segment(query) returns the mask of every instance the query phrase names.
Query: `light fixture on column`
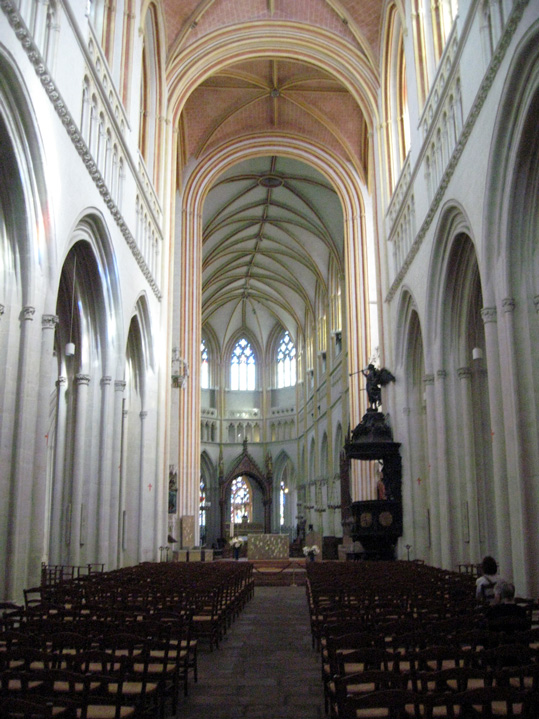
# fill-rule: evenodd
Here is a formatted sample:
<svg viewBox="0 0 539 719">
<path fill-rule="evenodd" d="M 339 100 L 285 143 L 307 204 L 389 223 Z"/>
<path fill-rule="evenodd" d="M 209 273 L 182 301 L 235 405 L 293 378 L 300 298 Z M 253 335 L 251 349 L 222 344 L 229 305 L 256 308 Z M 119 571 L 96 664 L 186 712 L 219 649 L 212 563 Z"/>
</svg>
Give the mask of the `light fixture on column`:
<svg viewBox="0 0 539 719">
<path fill-rule="evenodd" d="M 66 357 L 75 356 L 75 345 L 72 341 L 72 334 L 73 322 L 74 310 L 75 288 L 76 264 L 77 258 L 75 254 L 74 258 L 73 273 L 72 295 L 71 302 L 71 309 L 70 330 L 69 341 L 70 342 L 66 343 L 65 352 Z"/>
<path fill-rule="evenodd" d="M 474 360 L 478 360 L 483 358 L 483 350 L 479 347 L 474 347 L 472 350 L 472 359 Z"/>
</svg>

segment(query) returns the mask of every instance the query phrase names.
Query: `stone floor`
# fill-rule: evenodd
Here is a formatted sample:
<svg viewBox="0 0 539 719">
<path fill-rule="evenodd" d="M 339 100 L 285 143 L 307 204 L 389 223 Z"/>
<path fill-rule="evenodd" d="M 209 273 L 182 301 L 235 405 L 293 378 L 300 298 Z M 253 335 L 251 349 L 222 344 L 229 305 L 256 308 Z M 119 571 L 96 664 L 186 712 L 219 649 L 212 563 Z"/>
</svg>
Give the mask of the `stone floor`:
<svg viewBox="0 0 539 719">
<path fill-rule="evenodd" d="M 199 652 L 199 680 L 197 684 L 190 682 L 188 697 L 180 702 L 178 719 L 318 719 L 324 718 L 323 696 L 319 655 L 312 648 L 307 605 L 304 586 L 264 586 L 255 588 L 255 595 L 229 630 L 218 650 L 211 653 L 203 646 Z"/>
</svg>

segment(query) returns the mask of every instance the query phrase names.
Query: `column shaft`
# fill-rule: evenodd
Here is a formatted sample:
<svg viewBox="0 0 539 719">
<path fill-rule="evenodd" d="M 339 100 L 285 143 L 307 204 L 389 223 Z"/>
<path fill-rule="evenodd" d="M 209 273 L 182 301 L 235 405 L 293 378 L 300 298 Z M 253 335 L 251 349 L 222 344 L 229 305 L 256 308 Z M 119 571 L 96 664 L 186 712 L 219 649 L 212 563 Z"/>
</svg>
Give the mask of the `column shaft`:
<svg viewBox="0 0 539 719">
<path fill-rule="evenodd" d="M 48 562 L 48 550 L 45 546 L 45 540 L 48 536 L 48 490 L 47 459 L 49 442 L 48 431 L 49 427 L 50 399 L 52 380 L 52 362 L 54 339 L 54 330 L 59 318 L 54 315 L 42 315 L 41 347 L 39 377 L 39 383 L 37 391 L 37 408 L 35 430 L 34 467 L 33 472 L 31 529 L 29 547 L 29 580 L 32 585 L 40 584 L 41 561 Z"/>
<path fill-rule="evenodd" d="M 510 526 L 507 520 L 507 509 L 509 502 L 506 472 L 503 404 L 501 392 L 501 375 L 499 354 L 500 349 L 498 333 L 496 308 L 483 308 L 481 313 L 484 324 L 487 360 L 492 446 L 496 528 L 496 546 L 486 548 L 488 554 L 495 554 L 500 568 L 501 576 L 510 576 L 511 568 L 511 535 Z"/>
<path fill-rule="evenodd" d="M 81 558 L 81 547 L 87 542 L 84 513 L 86 509 L 83 504 L 85 479 L 84 475 L 85 469 L 86 429 L 88 400 L 90 377 L 84 374 L 77 374 L 75 378 L 76 394 L 74 440 L 73 444 L 74 448 L 72 474 L 71 513 L 71 526 L 69 555 L 71 564 L 80 566 Z"/>
<path fill-rule="evenodd" d="M 471 379 L 471 370 L 467 368 L 460 368 L 457 373 L 460 380 L 461 408 L 461 434 L 464 450 L 463 455 L 465 471 L 466 504 L 466 515 L 462 520 L 467 523 L 468 539 L 468 561 L 473 562 L 478 560 L 480 551 L 479 544 L 479 529 L 477 505 L 477 482 L 475 460 L 475 450 Z"/>
<path fill-rule="evenodd" d="M 13 444 L 10 507 L 10 522 L 8 534 L 8 555 L 10 559 L 6 571 L 6 596 L 10 598 L 18 598 L 24 587 L 28 585 L 27 575 L 28 563 L 28 549 L 30 528 L 33 461 L 36 397 L 35 375 L 32 371 L 33 364 L 31 359 L 35 329 L 33 321 L 35 312 L 35 307 L 24 306 L 20 316 L 20 331 L 19 352 Z"/>
</svg>

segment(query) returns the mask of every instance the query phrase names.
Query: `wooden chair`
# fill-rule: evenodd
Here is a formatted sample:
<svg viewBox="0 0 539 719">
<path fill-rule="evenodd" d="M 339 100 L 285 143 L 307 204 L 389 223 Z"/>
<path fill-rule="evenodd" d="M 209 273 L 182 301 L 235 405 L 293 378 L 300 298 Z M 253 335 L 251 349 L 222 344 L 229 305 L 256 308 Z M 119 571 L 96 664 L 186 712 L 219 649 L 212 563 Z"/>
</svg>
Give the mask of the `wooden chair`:
<svg viewBox="0 0 539 719">
<path fill-rule="evenodd" d="M 77 719 L 77 713 L 74 707 L 57 706 L 48 699 L 42 700 L 38 697 L 23 697 L 25 698 L 11 696 L 0 700 L 0 719 Z"/>
<path fill-rule="evenodd" d="M 496 670 L 500 670 L 506 667 L 524 666 L 530 664 L 534 661 L 534 652 L 527 646 L 520 644 L 504 644 L 492 649 L 486 650 L 476 656 L 480 665 L 486 668 L 490 668 Z"/>
<path fill-rule="evenodd" d="M 192 671 L 194 683 L 198 683 L 198 640 L 191 635 L 192 615 L 189 611 L 178 612 L 160 611 L 152 615 L 153 619 L 162 623 L 169 624 L 171 628 L 171 639 L 173 643 L 182 650 L 187 650 L 188 654 L 187 661 L 187 672 Z M 187 697 L 188 686 L 188 673 L 185 678 L 184 693 Z"/>
<path fill-rule="evenodd" d="M 436 671 L 420 672 L 414 676 L 414 689 L 423 694 L 441 692 L 461 693 L 467 690 L 492 686 L 494 679 L 493 673 L 486 670 L 470 667 L 453 667 Z"/>
<path fill-rule="evenodd" d="M 459 716 L 471 715 L 480 719 L 492 719 L 496 717 L 503 717 L 507 719 L 514 719 L 523 717 L 525 694 L 513 688 L 499 687 L 485 687 L 467 691 L 460 694 L 453 695 L 453 707 L 459 707 Z"/>
<path fill-rule="evenodd" d="M 339 659 L 359 648 L 376 647 L 382 649 L 380 645 L 383 640 L 379 635 L 365 632 L 357 632 L 359 633 L 341 634 L 334 636 L 328 636 L 326 642 L 326 647 L 322 651 L 322 678 L 324 690 L 326 712 L 334 698 L 335 691 L 333 683 L 333 679 L 336 675 L 340 675 Z"/>
<path fill-rule="evenodd" d="M 218 590 L 214 589 L 200 594 L 197 598 L 192 617 L 192 628 L 194 636 L 198 639 L 208 639 L 211 652 L 218 647 L 223 634 L 223 613 L 220 607 L 220 594 Z"/>
<path fill-rule="evenodd" d="M 535 663 L 522 666 L 510 667 L 494 672 L 493 676 L 494 684 L 498 686 L 509 686 L 524 691 L 539 692 L 539 664 Z"/>
<path fill-rule="evenodd" d="M 373 669 L 387 671 L 399 671 L 400 666 L 397 657 L 391 653 L 377 647 L 362 647 L 343 653 L 337 654 L 337 675 L 341 676 Z"/>
<path fill-rule="evenodd" d="M 85 675 L 63 670 L 52 670 L 43 676 L 48 684 L 47 697 L 54 701 L 56 705 L 70 707 L 75 701 L 77 705 L 77 715 L 79 719 L 129 719 L 136 716 L 137 706 L 132 697 L 127 696 L 124 692 L 124 681 L 122 676 L 118 674 L 112 676 L 96 674 Z"/>
<path fill-rule="evenodd" d="M 342 708 L 342 714 L 338 715 L 344 719 L 414 719 L 422 714 L 420 707 L 423 702 L 423 698 L 413 692 L 407 690 L 391 689 L 378 691 L 363 695 L 348 695 Z"/>
<path fill-rule="evenodd" d="M 334 691 L 329 700 L 330 716 L 335 718 L 344 716 L 346 704 L 349 697 L 359 697 L 370 693 L 397 689 L 402 690 L 408 689 L 408 679 L 405 675 L 394 672 L 379 670 L 369 670 L 362 672 L 340 676 L 335 676 L 333 681 Z"/>
<path fill-rule="evenodd" d="M 5 669 L 0 672 L 0 696 L 3 697 L 28 695 L 30 692 L 39 693 L 39 688 L 43 685 L 43 681 L 40 676 L 34 677 L 31 672 L 21 669 Z"/>
</svg>

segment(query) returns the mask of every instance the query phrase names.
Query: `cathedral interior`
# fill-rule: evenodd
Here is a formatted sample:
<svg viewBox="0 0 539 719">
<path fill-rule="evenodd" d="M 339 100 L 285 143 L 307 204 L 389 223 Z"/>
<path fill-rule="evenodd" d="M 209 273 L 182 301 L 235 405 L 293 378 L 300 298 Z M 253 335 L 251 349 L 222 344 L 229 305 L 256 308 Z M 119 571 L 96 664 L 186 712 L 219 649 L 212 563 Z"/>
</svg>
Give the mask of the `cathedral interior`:
<svg viewBox="0 0 539 719">
<path fill-rule="evenodd" d="M 401 530 L 394 546 L 396 558 L 415 558 L 448 570 L 492 554 L 523 596 L 539 595 L 539 4 L 533 0 L 26 0 L 0 0 L 0 561 L 5 568 L 0 601 L 19 600 L 24 588 L 39 584 L 41 566 L 101 564 L 110 569 L 155 561 L 184 547 L 219 547 L 238 532 L 287 535 L 291 544 L 307 530 L 335 545 L 349 539 L 349 502 L 391 501 L 387 467 L 373 451 L 346 466 L 347 448 L 369 409 L 378 412 L 399 451 Z M 376 400 L 367 393 L 369 374 L 384 368 L 392 375 Z"/>
</svg>

